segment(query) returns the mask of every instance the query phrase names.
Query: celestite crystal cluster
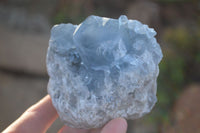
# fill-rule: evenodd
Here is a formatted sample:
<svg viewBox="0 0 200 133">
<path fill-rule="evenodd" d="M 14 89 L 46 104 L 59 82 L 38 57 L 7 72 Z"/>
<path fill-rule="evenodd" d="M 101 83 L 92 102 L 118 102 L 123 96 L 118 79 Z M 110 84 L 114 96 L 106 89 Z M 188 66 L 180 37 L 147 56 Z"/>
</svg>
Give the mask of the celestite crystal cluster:
<svg viewBox="0 0 200 133">
<path fill-rule="evenodd" d="M 160 47 L 155 38 L 156 32 L 152 29 L 136 20 L 128 20 L 126 16 L 122 15 L 118 20 L 109 18 L 94 16 L 90 16 L 82 23 L 78 25 L 64 24 L 55 25 L 52 29 L 47 56 L 47 63 L 48 73 L 50 77 L 48 87 L 48 93 L 50 94 L 53 103 L 62 121 L 67 125 L 76 128 L 95 128 L 100 127 L 110 120 L 117 117 L 123 117 L 127 119 L 136 119 L 150 112 L 157 100 L 156 95 L 157 85 L 156 81 L 159 73 L 159 69 L 158 65 L 162 58 L 162 52 Z"/>
</svg>

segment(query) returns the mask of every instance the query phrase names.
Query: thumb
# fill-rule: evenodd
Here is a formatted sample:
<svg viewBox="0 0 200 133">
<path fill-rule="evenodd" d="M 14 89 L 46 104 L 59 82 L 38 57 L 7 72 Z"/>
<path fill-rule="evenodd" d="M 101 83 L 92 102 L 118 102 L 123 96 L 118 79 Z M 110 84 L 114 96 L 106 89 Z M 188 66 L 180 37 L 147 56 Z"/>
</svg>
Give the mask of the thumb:
<svg viewBox="0 0 200 133">
<path fill-rule="evenodd" d="M 102 133 L 126 133 L 127 129 L 127 123 L 125 119 L 123 118 L 117 118 L 112 120 L 104 126 L 101 132 Z"/>
</svg>

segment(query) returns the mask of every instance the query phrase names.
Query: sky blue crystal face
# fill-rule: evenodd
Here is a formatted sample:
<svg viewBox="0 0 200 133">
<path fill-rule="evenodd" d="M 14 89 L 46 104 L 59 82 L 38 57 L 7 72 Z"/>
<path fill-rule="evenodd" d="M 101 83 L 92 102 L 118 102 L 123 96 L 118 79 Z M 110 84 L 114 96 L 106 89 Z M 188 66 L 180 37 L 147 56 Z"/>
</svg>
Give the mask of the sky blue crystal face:
<svg viewBox="0 0 200 133">
<path fill-rule="evenodd" d="M 163 56 L 160 47 L 155 38 L 156 32 L 152 29 L 136 20 L 129 20 L 124 14 L 118 19 L 114 19 L 95 16 L 90 16 L 79 25 L 65 24 L 56 25 L 52 28 L 47 57 L 47 67 L 50 78 L 48 86 L 48 91 L 52 98 L 53 103 L 61 118 L 67 125 L 78 128 L 93 128 L 102 126 L 108 121 L 113 118 L 120 117 L 124 117 L 128 119 L 135 119 L 140 117 L 149 112 L 150 112 L 156 101 L 156 92 L 157 86 L 156 82 L 159 71 L 158 65 Z"/>
</svg>

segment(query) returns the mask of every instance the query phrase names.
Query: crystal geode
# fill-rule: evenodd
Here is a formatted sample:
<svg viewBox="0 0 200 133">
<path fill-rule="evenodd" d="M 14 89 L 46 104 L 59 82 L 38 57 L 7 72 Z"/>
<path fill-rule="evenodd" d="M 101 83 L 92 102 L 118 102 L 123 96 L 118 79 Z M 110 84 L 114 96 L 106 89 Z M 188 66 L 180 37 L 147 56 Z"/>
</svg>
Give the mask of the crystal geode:
<svg viewBox="0 0 200 133">
<path fill-rule="evenodd" d="M 100 127 L 113 118 L 122 117 L 129 119 L 136 119 L 150 112 L 157 100 L 156 95 L 157 85 L 156 81 L 159 73 L 159 69 L 158 65 L 162 58 L 162 52 L 160 47 L 155 38 L 156 32 L 152 29 L 136 20 L 128 20 L 126 16 L 122 15 L 118 20 L 109 18 L 94 16 L 90 16 L 82 23 L 78 25 L 64 24 L 55 25 L 52 29 L 47 56 L 47 65 L 48 73 L 50 77 L 48 87 L 48 93 L 50 94 L 53 103 L 62 121 L 67 125 L 76 128 L 85 128 L 87 129 Z"/>
</svg>

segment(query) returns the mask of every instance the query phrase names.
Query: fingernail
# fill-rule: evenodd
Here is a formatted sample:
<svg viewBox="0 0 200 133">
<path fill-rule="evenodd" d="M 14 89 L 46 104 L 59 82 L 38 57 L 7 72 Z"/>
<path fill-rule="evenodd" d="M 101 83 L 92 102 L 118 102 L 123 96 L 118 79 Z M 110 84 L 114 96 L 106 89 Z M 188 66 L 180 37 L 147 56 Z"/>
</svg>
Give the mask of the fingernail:
<svg viewBox="0 0 200 133">
<path fill-rule="evenodd" d="M 104 128 L 103 128 L 101 133 L 126 133 L 127 129 L 127 123 L 125 119 L 123 118 L 118 118 L 111 120 L 109 123 L 104 126 Z"/>
</svg>

